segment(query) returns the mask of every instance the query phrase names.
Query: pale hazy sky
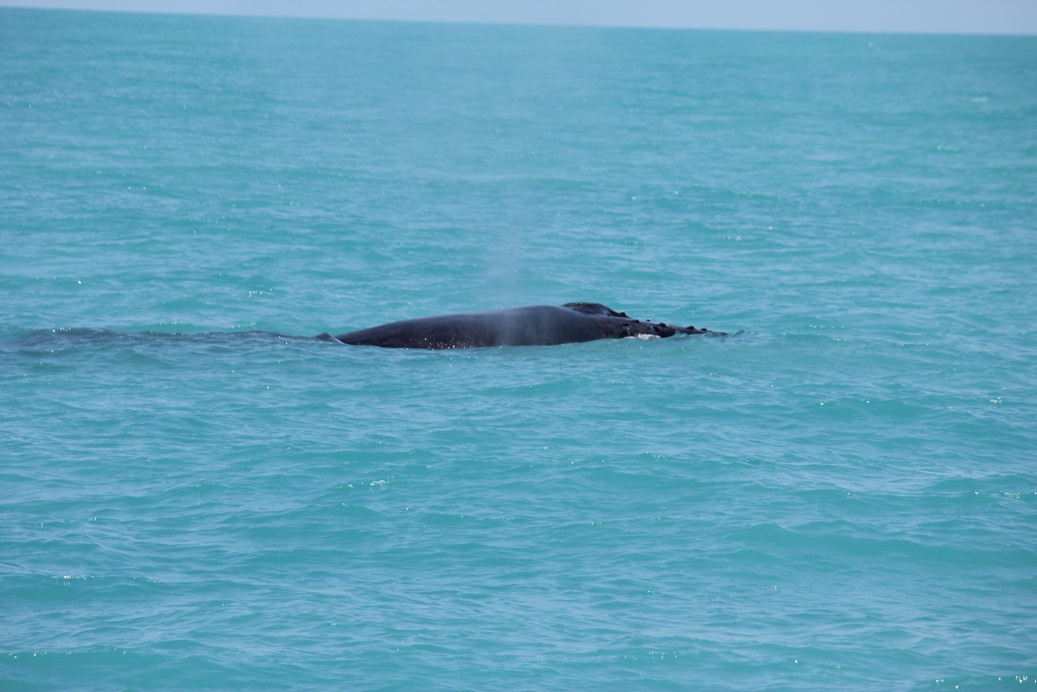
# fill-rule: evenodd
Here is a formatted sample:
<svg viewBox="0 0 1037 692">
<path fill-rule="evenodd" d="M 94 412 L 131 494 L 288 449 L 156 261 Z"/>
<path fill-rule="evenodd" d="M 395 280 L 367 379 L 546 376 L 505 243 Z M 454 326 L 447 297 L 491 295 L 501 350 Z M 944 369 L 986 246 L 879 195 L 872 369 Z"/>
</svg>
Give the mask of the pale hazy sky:
<svg viewBox="0 0 1037 692">
<path fill-rule="evenodd" d="M 963 33 L 1037 34 L 1037 0 L 0 0 L 0 6 L 17 6 L 146 11 L 433 21 L 755 29 Z"/>
</svg>

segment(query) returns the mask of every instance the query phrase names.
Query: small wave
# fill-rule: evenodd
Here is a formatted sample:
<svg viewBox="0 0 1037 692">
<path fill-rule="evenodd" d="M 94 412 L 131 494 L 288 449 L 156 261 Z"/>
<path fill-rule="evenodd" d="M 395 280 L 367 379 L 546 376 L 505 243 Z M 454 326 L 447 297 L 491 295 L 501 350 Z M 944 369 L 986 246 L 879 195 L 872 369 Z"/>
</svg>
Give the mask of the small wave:
<svg viewBox="0 0 1037 692">
<path fill-rule="evenodd" d="M 8 337 L 0 339 L 0 350 L 11 352 L 53 351 L 86 346 L 119 343 L 153 343 L 177 341 L 194 342 L 264 340 L 274 339 L 299 341 L 310 340 L 315 337 L 282 334 L 275 332 L 258 330 L 215 332 L 163 332 L 151 330 L 136 332 L 126 332 L 108 329 L 72 327 L 73 328 L 41 329 L 9 332 Z"/>
</svg>

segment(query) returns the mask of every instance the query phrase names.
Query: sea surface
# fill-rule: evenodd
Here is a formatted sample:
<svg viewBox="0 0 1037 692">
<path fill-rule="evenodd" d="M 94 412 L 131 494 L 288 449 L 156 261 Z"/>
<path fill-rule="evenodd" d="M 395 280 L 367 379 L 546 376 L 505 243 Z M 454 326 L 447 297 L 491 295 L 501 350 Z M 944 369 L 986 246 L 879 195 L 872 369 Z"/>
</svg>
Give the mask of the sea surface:
<svg viewBox="0 0 1037 692">
<path fill-rule="evenodd" d="M 28 689 L 1035 689 L 1037 659 L 1037 38 L 556 28 L 0 10 L 0 689 Z M 636 317 L 725 331 L 731 335 L 441 351 L 349 347 L 303 337 L 435 314 L 576 301 L 600 302 Z"/>
</svg>

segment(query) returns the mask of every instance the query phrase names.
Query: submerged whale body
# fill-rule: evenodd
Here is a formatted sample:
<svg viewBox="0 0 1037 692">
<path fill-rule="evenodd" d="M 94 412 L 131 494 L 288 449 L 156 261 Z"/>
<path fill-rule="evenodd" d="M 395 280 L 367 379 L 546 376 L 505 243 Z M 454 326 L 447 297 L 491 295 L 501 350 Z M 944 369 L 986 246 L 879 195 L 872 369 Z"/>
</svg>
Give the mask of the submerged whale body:
<svg viewBox="0 0 1037 692">
<path fill-rule="evenodd" d="M 550 345 L 639 336 L 669 337 L 678 334 L 724 334 L 694 327 L 679 327 L 634 319 L 600 304 L 577 302 L 558 306 L 538 305 L 483 312 L 453 314 L 399 321 L 336 336 L 321 334 L 318 338 L 353 345 L 366 345 L 391 348 L 444 349 L 508 346 Z"/>
</svg>

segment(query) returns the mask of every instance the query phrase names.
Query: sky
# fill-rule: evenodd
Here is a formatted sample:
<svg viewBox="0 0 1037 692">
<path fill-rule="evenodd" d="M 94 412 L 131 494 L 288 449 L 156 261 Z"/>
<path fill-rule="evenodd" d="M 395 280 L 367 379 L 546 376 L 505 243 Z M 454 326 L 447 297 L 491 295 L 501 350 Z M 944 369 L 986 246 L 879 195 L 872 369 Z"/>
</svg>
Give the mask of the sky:
<svg viewBox="0 0 1037 692">
<path fill-rule="evenodd" d="M 0 0 L 0 6 L 49 7 L 75 9 L 115 10 L 425 21 L 651 27 L 885 32 L 1013 34 L 1037 34 L 1037 0 Z"/>
</svg>

